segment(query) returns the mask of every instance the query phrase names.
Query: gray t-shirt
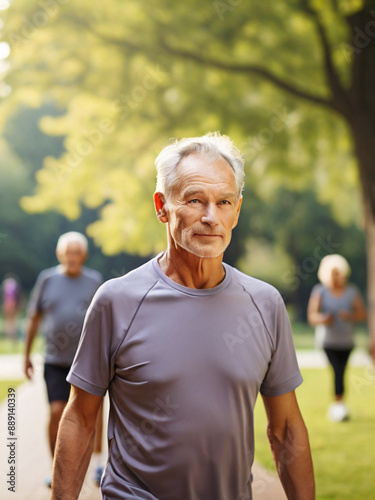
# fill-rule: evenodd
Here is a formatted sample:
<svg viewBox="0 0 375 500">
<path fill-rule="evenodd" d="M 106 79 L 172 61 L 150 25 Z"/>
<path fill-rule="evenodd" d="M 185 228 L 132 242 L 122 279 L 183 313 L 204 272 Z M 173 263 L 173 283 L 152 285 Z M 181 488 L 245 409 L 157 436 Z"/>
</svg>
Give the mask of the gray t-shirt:
<svg viewBox="0 0 375 500">
<path fill-rule="evenodd" d="M 63 272 L 61 266 L 58 266 L 44 270 L 39 274 L 28 305 L 28 315 L 30 316 L 38 312 L 43 314 L 42 328 L 46 338 L 46 345 L 45 362 L 56 365 L 70 367 L 72 363 L 79 341 L 86 312 L 89 305 L 95 293 L 103 280 L 101 274 L 94 270 L 84 267 L 78 277 L 70 277 Z"/>
<path fill-rule="evenodd" d="M 321 338 L 323 348 L 342 349 L 352 349 L 354 346 L 354 323 L 341 319 L 338 313 L 343 310 L 353 313 L 353 305 L 356 297 L 360 297 L 360 293 L 357 287 L 351 284 L 347 285 L 343 294 L 338 297 L 333 296 L 330 292 L 328 288 L 320 284 L 316 284 L 312 290 L 311 295 L 319 295 L 321 300 L 320 305 L 320 312 L 325 313 L 332 314 L 334 318 L 332 325 L 318 325 L 317 329 L 317 333 Z"/>
<path fill-rule="evenodd" d="M 216 287 L 209 289 L 193 289 L 179 285 L 163 274 L 156 258 L 123 277 L 108 281 L 99 289 L 88 311 L 79 348 L 68 378 L 70 383 L 94 395 L 104 395 L 108 389 L 111 401 L 108 433 L 109 443 L 109 459 L 101 486 L 103 499 L 184 500 L 246 500 L 252 498 L 250 477 L 254 454 L 253 411 L 258 392 L 268 396 L 276 396 L 294 390 L 302 381 L 296 358 L 290 325 L 282 298 L 274 288 L 265 283 L 247 276 L 224 263 L 226 278 Z"/>
</svg>

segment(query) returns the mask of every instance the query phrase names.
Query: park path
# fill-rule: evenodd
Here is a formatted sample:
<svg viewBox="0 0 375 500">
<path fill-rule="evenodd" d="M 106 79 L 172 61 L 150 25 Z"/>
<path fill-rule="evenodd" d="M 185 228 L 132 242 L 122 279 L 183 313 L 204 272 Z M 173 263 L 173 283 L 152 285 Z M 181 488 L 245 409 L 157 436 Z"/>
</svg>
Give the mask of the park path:
<svg viewBox="0 0 375 500">
<path fill-rule="evenodd" d="M 9 452 L 6 445 L 7 431 L 7 405 L 5 401 L 0 407 L 0 434 L 1 438 L 0 453 L 0 500 L 49 500 L 51 491 L 44 483 L 46 478 L 51 476 L 51 461 L 47 438 L 48 407 L 43 377 L 43 361 L 41 356 L 36 355 L 33 360 L 35 369 L 34 379 L 24 383 L 16 389 L 16 413 L 17 423 L 16 434 L 17 440 L 16 445 L 17 459 L 16 468 L 17 480 L 15 493 L 8 491 L 7 476 L 10 467 L 7 463 Z M 23 379 L 22 364 L 22 356 L 0 356 L 0 379 Z M 100 493 L 93 481 L 93 467 L 91 463 L 79 500 L 100 500 Z"/>
<path fill-rule="evenodd" d="M 7 446 L 7 407 L 5 402 L 0 405 L 0 500 L 50 500 L 50 490 L 45 486 L 44 481 L 51 473 L 51 461 L 47 444 L 46 428 L 48 415 L 48 409 L 42 372 L 43 362 L 41 355 L 35 355 L 34 360 L 35 372 L 34 381 L 24 383 L 16 390 L 17 440 L 16 444 L 17 458 L 16 470 L 17 478 L 16 493 L 8 491 L 7 476 L 9 469 L 8 461 L 9 450 Z M 280 483 L 275 473 L 265 470 L 256 463 L 253 469 L 254 480 L 253 485 L 253 500 L 287 500 Z M 0 356 L 0 379 L 23 379 L 22 364 L 22 357 L 18 355 Z M 79 500 L 100 500 L 100 492 L 93 482 L 93 464 L 90 464 L 89 470 Z M 307 367 L 318 367 L 326 365 L 324 356 L 320 351 L 298 352 L 300 366 Z M 370 363 L 367 353 L 354 352 L 350 362 L 355 365 L 361 365 Z"/>
</svg>

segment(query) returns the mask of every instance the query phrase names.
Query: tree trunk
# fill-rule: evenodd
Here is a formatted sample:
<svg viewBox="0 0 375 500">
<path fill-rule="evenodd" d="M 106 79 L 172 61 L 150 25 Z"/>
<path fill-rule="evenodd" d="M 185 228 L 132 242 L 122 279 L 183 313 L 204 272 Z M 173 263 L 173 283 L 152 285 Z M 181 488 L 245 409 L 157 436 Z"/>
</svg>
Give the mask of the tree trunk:
<svg viewBox="0 0 375 500">
<path fill-rule="evenodd" d="M 356 114 L 351 123 L 352 127 L 355 148 L 358 161 L 360 178 L 364 207 L 364 218 L 367 243 L 367 293 L 368 315 L 368 328 L 370 337 L 371 353 L 375 363 L 375 128 L 373 119 L 364 112 Z"/>
<path fill-rule="evenodd" d="M 372 355 L 375 362 L 375 90 L 375 45 L 373 39 L 373 29 L 375 22 L 375 1 L 367 1 L 362 10 L 347 18 L 352 28 L 352 37 L 351 44 L 353 49 L 352 74 L 352 80 L 351 85 L 347 92 L 344 114 L 352 130 L 356 156 L 358 161 L 359 173 L 363 197 L 365 226 L 367 241 L 367 292 L 368 314 L 368 326 L 370 338 Z"/>
<path fill-rule="evenodd" d="M 368 326 L 370 337 L 371 354 L 375 363 L 375 220 L 369 208 L 366 212 L 366 225 L 367 247 L 367 291 L 368 313 Z"/>
</svg>

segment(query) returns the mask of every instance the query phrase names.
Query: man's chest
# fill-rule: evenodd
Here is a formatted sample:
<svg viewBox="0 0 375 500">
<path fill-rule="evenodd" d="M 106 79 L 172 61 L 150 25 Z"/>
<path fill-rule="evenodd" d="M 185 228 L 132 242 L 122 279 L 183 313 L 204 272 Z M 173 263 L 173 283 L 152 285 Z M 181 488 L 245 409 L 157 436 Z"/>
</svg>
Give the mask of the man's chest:
<svg viewBox="0 0 375 500">
<path fill-rule="evenodd" d="M 137 314 L 116 356 L 116 377 L 130 395 L 134 396 L 139 392 L 165 393 L 189 389 L 209 394 L 225 387 L 239 387 L 257 393 L 267 371 L 272 355 L 270 340 L 259 312 L 244 296 L 235 296 L 229 300 L 194 299 L 181 301 L 177 299 L 166 301 L 163 308 L 160 300 L 149 300 Z"/>
</svg>

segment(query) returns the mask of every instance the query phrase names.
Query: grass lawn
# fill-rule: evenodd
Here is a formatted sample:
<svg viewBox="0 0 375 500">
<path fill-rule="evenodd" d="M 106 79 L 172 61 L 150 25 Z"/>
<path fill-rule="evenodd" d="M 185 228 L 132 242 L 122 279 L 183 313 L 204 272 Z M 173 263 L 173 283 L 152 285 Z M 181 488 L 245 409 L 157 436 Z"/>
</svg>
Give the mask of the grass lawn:
<svg viewBox="0 0 375 500">
<path fill-rule="evenodd" d="M 331 401 L 332 384 L 331 375 L 328 369 L 309 369 L 301 370 L 305 381 L 297 390 L 297 396 L 309 433 L 315 470 L 317 493 L 316 500 L 371 500 L 375 498 L 375 476 L 374 472 L 375 456 L 375 368 L 349 367 L 347 375 L 347 401 L 351 414 L 351 420 L 343 423 L 332 423 L 327 418 L 327 409 Z M 273 462 L 265 433 L 266 421 L 264 408 L 260 397 L 255 408 L 255 426 L 256 460 L 269 468 L 273 468 Z"/>
<path fill-rule="evenodd" d="M 25 341 L 22 339 L 18 339 L 14 341 L 9 339 L 2 335 L 0 337 L 0 354 L 23 354 L 25 349 Z M 34 341 L 32 348 L 32 352 L 43 352 L 45 343 L 44 338 L 39 334 Z"/>
<path fill-rule="evenodd" d="M 314 328 L 307 324 L 298 322 L 292 324 L 293 336 L 296 350 L 313 349 L 314 347 Z M 360 325 L 356 327 L 355 340 L 356 347 L 363 349 L 367 349 L 369 344 L 369 338 L 367 330 L 365 325 Z"/>
<path fill-rule="evenodd" d="M 17 354 L 24 353 L 25 345 L 25 340 L 22 338 L 18 338 L 14 340 L 7 338 L 4 333 L 0 329 L 0 354 Z M 45 340 L 42 334 L 38 334 L 34 341 L 32 350 L 35 352 L 44 352 Z"/>
<path fill-rule="evenodd" d="M 21 380 L 0 380 L 0 402 L 1 402 L 7 397 L 9 388 L 16 388 L 25 381 Z"/>
</svg>

